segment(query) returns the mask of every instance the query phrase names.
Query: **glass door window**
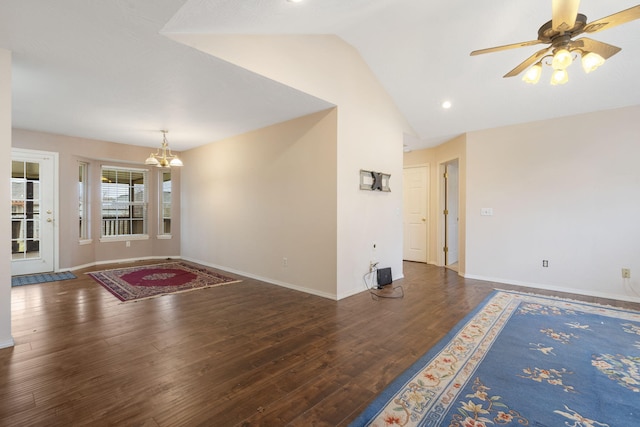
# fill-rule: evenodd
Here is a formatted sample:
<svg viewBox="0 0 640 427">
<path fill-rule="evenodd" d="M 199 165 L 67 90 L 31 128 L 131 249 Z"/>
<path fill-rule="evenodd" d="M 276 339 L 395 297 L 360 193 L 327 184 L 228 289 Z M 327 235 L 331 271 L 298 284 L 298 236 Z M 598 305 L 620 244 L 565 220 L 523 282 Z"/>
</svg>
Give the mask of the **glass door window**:
<svg viewBox="0 0 640 427">
<path fill-rule="evenodd" d="M 40 209 L 41 193 L 40 178 L 40 167 L 39 163 L 12 160 L 11 189 L 11 219 L 12 227 L 11 250 L 13 260 L 40 258 L 40 222 L 41 216 Z"/>
</svg>

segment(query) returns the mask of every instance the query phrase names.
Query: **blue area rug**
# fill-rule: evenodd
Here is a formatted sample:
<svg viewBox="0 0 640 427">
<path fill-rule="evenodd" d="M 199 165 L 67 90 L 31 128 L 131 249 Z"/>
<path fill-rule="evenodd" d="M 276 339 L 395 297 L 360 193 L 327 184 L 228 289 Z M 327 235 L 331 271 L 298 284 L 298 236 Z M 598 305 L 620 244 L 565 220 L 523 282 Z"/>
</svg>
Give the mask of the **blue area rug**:
<svg viewBox="0 0 640 427">
<path fill-rule="evenodd" d="M 581 302 L 514 292 L 496 291 L 431 350 L 390 385 L 351 425 L 356 426 L 434 426 L 467 427 L 514 426 L 626 427 L 640 425 L 640 312 Z"/>
<path fill-rule="evenodd" d="M 74 274 L 70 272 L 64 272 L 60 273 L 48 273 L 28 275 L 18 276 L 12 276 L 12 287 L 17 286 L 40 283 L 72 279 L 77 278 Z"/>
</svg>

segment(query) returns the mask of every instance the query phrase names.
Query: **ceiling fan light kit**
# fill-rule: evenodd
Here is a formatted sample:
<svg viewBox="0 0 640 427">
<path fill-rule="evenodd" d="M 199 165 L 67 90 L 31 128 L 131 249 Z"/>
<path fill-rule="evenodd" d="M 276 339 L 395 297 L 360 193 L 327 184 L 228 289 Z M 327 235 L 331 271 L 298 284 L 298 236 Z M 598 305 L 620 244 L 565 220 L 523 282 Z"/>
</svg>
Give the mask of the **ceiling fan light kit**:
<svg viewBox="0 0 640 427">
<path fill-rule="evenodd" d="M 552 62 L 552 66 L 554 70 L 558 70 L 562 69 L 563 70 L 572 64 L 573 60 L 572 55 L 570 51 L 564 48 L 560 48 L 555 51 L 553 57 Z"/>
<path fill-rule="evenodd" d="M 523 77 L 523 81 L 527 83 L 534 84 L 538 83 L 540 79 L 542 72 L 542 63 L 538 62 L 526 71 Z"/>
<path fill-rule="evenodd" d="M 604 64 L 605 60 L 603 57 L 594 52 L 590 52 L 582 57 L 582 65 L 585 73 L 589 73 L 593 71 L 603 64 Z"/>
<path fill-rule="evenodd" d="M 568 82 L 568 74 L 566 70 L 564 69 L 555 69 L 552 74 L 551 83 L 553 85 L 559 85 L 564 84 Z"/>
<path fill-rule="evenodd" d="M 550 45 L 532 55 L 508 73 L 504 77 L 512 77 L 526 71 L 522 79 L 526 83 L 536 84 L 542 75 L 542 63 L 553 68 L 551 80 L 552 85 L 565 84 L 568 80 L 568 74 L 566 70 L 580 55 L 583 69 L 586 73 L 590 73 L 602 65 L 609 58 L 619 52 L 621 48 L 585 37 L 573 40 L 579 35 L 585 33 L 595 33 L 640 18 L 640 5 L 635 6 L 598 20 L 588 23 L 585 15 L 578 13 L 580 0 L 552 0 L 552 19 L 540 27 L 538 31 L 538 38 L 535 40 L 473 51 L 471 56 L 539 44 Z"/>
</svg>

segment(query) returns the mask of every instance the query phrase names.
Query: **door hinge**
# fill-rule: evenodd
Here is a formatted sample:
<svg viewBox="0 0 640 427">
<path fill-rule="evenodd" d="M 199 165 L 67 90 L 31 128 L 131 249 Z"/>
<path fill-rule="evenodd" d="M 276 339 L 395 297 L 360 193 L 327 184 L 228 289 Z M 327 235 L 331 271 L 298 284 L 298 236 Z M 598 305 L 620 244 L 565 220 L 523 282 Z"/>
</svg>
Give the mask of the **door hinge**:
<svg viewBox="0 0 640 427">
<path fill-rule="evenodd" d="M 443 176 L 446 180 L 448 177 L 448 172 L 444 172 Z"/>
<path fill-rule="evenodd" d="M 448 247 L 446 246 L 444 247 L 443 248 L 443 252 L 448 253 Z"/>
<path fill-rule="evenodd" d="M 448 209 L 445 209 L 443 212 L 444 215 L 448 215 L 449 213 Z"/>
</svg>

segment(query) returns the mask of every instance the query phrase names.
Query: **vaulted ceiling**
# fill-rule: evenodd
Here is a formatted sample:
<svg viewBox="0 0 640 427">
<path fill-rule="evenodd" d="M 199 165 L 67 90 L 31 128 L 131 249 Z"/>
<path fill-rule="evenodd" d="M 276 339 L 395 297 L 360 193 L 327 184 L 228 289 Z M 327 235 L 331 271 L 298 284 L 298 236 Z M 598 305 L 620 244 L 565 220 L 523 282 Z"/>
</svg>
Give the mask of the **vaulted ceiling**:
<svg viewBox="0 0 640 427">
<path fill-rule="evenodd" d="M 177 33 L 276 35 L 335 34 L 358 50 L 417 134 L 410 147 L 414 149 L 436 145 L 452 137 L 470 131 L 640 104 L 640 19 L 590 36 L 623 49 L 592 74 L 585 74 L 577 63 L 569 68 L 570 82 L 561 86 L 549 86 L 547 73 L 538 85 L 527 85 L 517 77 L 506 79 L 501 77 L 541 47 L 532 46 L 473 57 L 468 54 L 473 50 L 536 39 L 538 28 L 551 18 L 551 0 L 422 1 L 410 0 L 306 0 L 296 3 L 285 0 L 1 0 L 0 5 L 0 47 L 13 52 L 13 127 L 146 146 L 157 146 L 161 138 L 160 129 L 168 129 L 171 148 L 183 150 L 331 107 L 329 103 L 171 40 L 167 35 Z M 634 1 L 620 0 L 613 2 L 582 0 L 580 10 L 589 22 L 636 5 Z M 446 110 L 440 106 L 447 99 L 453 106 Z"/>
</svg>

